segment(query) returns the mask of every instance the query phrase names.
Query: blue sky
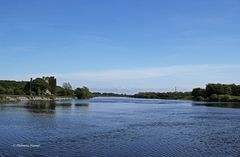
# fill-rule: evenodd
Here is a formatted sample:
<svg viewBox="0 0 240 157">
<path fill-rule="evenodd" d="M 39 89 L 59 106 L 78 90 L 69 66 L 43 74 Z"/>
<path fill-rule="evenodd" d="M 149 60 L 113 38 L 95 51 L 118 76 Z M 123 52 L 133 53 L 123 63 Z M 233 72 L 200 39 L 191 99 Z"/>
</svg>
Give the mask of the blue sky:
<svg viewBox="0 0 240 157">
<path fill-rule="evenodd" d="M 202 87 L 209 82 L 232 83 L 240 84 L 240 65 L 239 61 L 240 55 L 240 0 L 204 0 L 200 1 L 186 0 L 103 0 L 43 0 L 39 1 L 27 0 L 1 0 L 0 6 L 0 79 L 8 79 L 25 80 L 31 77 L 46 75 L 55 75 L 60 85 L 65 81 L 72 83 L 74 87 L 86 85 L 95 91 L 134 92 L 142 90 L 171 91 L 176 85 L 179 90 L 188 90 L 197 86 Z"/>
</svg>

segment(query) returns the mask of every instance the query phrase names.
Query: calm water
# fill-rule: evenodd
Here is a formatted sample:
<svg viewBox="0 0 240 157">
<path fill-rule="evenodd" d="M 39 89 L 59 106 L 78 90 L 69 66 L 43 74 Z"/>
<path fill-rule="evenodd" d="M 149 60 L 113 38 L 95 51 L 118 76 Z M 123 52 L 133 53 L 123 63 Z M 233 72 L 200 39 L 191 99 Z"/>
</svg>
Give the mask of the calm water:
<svg viewBox="0 0 240 157">
<path fill-rule="evenodd" d="M 96 98 L 90 100 L 80 101 L 76 100 L 51 103 L 28 103 L 0 105 L 0 156 L 82 156 L 108 156 L 112 157 L 129 156 L 144 156 L 148 157 L 153 156 L 220 156 L 224 157 L 229 156 L 240 156 L 240 109 L 232 108 L 214 107 L 215 105 L 192 104 L 192 102 L 188 101 L 154 100 L 119 98 Z"/>
</svg>

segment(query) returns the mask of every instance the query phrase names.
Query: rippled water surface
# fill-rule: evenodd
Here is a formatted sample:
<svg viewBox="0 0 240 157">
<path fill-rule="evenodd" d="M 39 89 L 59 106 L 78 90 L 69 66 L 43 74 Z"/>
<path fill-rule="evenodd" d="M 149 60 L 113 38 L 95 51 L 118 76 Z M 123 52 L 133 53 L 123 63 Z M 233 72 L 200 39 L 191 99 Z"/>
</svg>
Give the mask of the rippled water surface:
<svg viewBox="0 0 240 157">
<path fill-rule="evenodd" d="M 0 105 L 0 156 L 83 156 L 118 156 L 144 156 L 148 157 L 153 156 L 223 156 L 240 156 L 240 110 L 236 107 L 232 108 L 228 108 L 213 106 L 196 105 L 189 101 L 154 100 L 121 98 L 96 98 L 89 100 L 76 100 L 57 102 L 42 102 L 11 104 L 4 104 Z"/>
</svg>

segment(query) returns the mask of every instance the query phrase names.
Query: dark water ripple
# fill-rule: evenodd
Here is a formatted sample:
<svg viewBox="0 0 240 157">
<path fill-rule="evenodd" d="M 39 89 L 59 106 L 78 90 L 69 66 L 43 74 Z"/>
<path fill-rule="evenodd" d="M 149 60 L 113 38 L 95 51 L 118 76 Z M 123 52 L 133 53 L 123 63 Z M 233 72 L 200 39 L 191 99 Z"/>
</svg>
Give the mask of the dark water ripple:
<svg viewBox="0 0 240 157">
<path fill-rule="evenodd" d="M 118 157 L 125 156 L 129 157 L 138 156 L 148 157 L 171 156 L 181 156 L 179 157 L 192 156 L 202 157 L 209 156 L 231 156 L 235 157 L 240 156 L 240 110 L 236 109 L 224 108 L 216 106 L 192 105 L 191 101 L 169 100 L 152 100 L 140 99 L 118 98 L 96 98 L 88 100 L 77 100 L 54 102 L 41 102 L 1 105 L 0 110 L 0 156 L 41 156 L 46 157 L 51 156 L 65 156 L 96 157 L 114 156 Z M 14 144 L 30 144 L 41 145 L 37 148 L 31 148 L 13 147 Z M 231 108 L 234 105 L 226 105 Z"/>
</svg>

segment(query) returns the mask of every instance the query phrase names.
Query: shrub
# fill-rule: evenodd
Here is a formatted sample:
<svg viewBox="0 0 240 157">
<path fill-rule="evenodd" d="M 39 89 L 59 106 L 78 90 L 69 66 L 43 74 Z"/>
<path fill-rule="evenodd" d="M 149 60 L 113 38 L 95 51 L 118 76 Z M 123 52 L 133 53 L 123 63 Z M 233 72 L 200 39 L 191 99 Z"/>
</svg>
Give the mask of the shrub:
<svg viewBox="0 0 240 157">
<path fill-rule="evenodd" d="M 205 97 L 206 93 L 205 89 L 198 88 L 194 88 L 192 91 L 192 96 L 195 97 L 202 96 L 200 97 Z"/>
<path fill-rule="evenodd" d="M 207 100 L 216 102 L 220 101 L 220 99 L 218 95 L 214 94 L 212 94 L 209 98 L 209 99 Z"/>
<path fill-rule="evenodd" d="M 87 87 L 82 87 L 84 88 L 77 88 L 75 91 L 75 95 L 76 95 L 78 99 L 87 99 L 92 97 L 92 94 Z"/>
<path fill-rule="evenodd" d="M 204 101 L 205 100 L 202 96 L 198 96 L 193 99 L 196 101 Z"/>
<path fill-rule="evenodd" d="M 220 96 L 220 101 L 223 102 L 229 102 L 230 100 L 230 96 L 228 95 L 222 95 L 224 96 Z"/>
</svg>

